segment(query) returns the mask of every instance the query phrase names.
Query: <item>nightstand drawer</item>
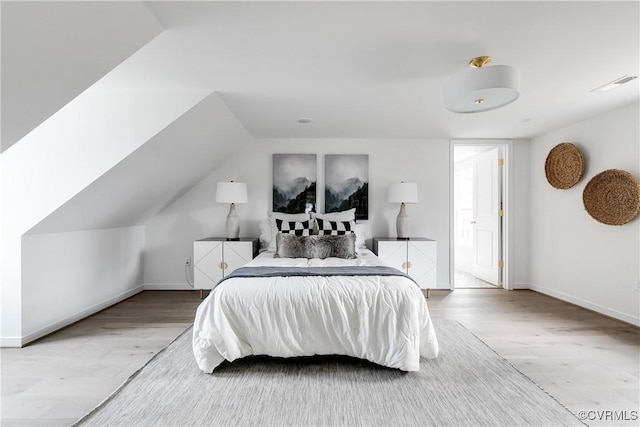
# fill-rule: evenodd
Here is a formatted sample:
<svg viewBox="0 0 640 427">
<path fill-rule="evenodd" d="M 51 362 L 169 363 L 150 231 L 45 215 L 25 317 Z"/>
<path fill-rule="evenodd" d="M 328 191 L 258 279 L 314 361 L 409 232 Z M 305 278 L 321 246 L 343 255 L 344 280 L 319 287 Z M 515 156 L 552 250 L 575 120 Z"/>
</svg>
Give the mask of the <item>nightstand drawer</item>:
<svg viewBox="0 0 640 427">
<path fill-rule="evenodd" d="M 387 238 L 373 238 L 373 252 L 384 262 L 388 265 L 404 272 L 414 279 L 422 289 L 429 289 L 437 287 L 437 244 L 435 240 L 423 238 L 414 238 L 407 240 L 403 240 Z"/>
<path fill-rule="evenodd" d="M 224 238 L 208 238 L 195 241 L 193 246 L 194 274 L 194 289 L 213 289 L 218 282 L 227 275 L 236 269 L 242 266 L 251 260 L 257 255 L 259 246 L 259 239 L 244 239 L 229 241 Z"/>
</svg>

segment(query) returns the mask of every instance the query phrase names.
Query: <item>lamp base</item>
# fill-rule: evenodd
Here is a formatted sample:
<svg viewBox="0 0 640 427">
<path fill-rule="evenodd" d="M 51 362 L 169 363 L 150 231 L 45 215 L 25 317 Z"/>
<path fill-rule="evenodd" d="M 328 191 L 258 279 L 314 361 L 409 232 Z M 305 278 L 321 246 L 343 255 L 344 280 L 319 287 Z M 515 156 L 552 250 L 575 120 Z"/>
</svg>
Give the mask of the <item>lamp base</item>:
<svg viewBox="0 0 640 427">
<path fill-rule="evenodd" d="M 399 213 L 397 217 L 396 225 L 397 235 L 397 239 L 405 240 L 409 240 L 409 227 L 408 216 L 406 210 L 405 203 L 402 203 L 400 209 Z"/>
<path fill-rule="evenodd" d="M 230 209 L 226 221 L 226 228 L 227 240 L 238 240 L 239 236 L 239 218 L 236 211 L 235 204 L 231 203 Z"/>
</svg>

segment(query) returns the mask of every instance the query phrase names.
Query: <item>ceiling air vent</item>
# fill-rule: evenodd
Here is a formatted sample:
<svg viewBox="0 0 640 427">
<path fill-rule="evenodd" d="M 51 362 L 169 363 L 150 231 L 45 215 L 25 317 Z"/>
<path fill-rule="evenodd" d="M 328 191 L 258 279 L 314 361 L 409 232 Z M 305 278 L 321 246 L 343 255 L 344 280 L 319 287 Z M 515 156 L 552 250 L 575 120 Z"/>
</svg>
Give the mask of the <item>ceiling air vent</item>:
<svg viewBox="0 0 640 427">
<path fill-rule="evenodd" d="M 618 87 L 621 85 L 633 80 L 637 78 L 639 76 L 633 76 L 625 75 L 613 81 L 601 86 L 591 90 L 592 92 L 597 91 L 608 91 Z"/>
</svg>

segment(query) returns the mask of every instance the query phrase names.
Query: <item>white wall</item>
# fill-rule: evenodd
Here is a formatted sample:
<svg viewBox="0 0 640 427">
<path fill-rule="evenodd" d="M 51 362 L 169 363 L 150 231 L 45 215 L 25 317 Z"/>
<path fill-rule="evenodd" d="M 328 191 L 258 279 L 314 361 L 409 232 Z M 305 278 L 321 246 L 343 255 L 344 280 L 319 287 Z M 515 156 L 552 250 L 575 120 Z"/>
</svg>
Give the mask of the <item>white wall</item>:
<svg viewBox="0 0 640 427">
<path fill-rule="evenodd" d="M 28 342 L 92 314 L 142 290 L 142 252 L 144 241 L 144 226 L 47 234 L 27 235 L 22 238 L 22 267 L 23 341 Z"/>
<path fill-rule="evenodd" d="M 582 193 L 588 181 L 598 173 L 611 168 L 624 169 L 640 179 L 639 144 L 640 106 L 636 103 L 537 137 L 531 141 L 531 182 L 530 186 L 531 228 L 530 267 L 531 288 L 536 290 L 640 326 L 640 294 L 636 289 L 640 267 L 639 247 L 640 235 L 637 218 L 628 224 L 620 226 L 604 225 L 591 218 L 585 210 L 582 201 Z M 585 157 L 586 165 L 584 177 L 576 186 L 567 190 L 556 190 L 545 180 L 544 163 L 549 150 L 559 143 L 566 141 L 576 144 Z"/>
<path fill-rule="evenodd" d="M 513 142 L 509 165 L 507 165 L 511 179 L 510 187 L 507 191 L 511 200 L 511 212 L 507 213 L 511 232 L 508 258 L 511 264 L 509 269 L 511 277 L 513 289 L 529 289 L 530 275 L 530 223 L 531 219 L 530 200 L 530 140 L 514 140 Z"/>
<path fill-rule="evenodd" d="M 428 237 L 438 240 L 438 282 L 443 287 L 449 287 L 449 217 L 449 140 L 311 140 L 276 139 L 272 140 L 256 140 L 248 150 L 237 153 L 181 198 L 147 223 L 144 270 L 145 288 L 184 286 L 184 259 L 192 254 L 192 240 L 225 235 L 225 218 L 230 206 L 215 203 L 215 186 L 218 181 L 233 180 L 248 183 L 249 203 L 236 205 L 241 221 L 241 236 L 259 236 L 259 223 L 271 208 L 272 198 L 272 153 L 317 153 L 318 175 L 318 210 L 323 212 L 324 198 L 324 154 L 369 154 L 369 205 L 368 236 L 395 236 L 395 221 L 400 205 L 386 203 L 386 188 L 391 182 L 414 181 L 418 183 L 420 204 L 407 205 L 411 226 L 411 235 Z"/>
</svg>

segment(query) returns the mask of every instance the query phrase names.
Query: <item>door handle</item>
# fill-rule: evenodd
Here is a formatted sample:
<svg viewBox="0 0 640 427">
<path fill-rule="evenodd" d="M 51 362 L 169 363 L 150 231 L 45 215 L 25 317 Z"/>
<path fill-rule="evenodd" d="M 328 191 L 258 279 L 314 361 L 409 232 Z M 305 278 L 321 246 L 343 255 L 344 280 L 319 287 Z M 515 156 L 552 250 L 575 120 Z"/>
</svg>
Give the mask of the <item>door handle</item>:
<svg viewBox="0 0 640 427">
<path fill-rule="evenodd" d="M 477 221 L 473 220 L 469 222 L 472 224 L 476 224 L 476 222 Z"/>
</svg>

